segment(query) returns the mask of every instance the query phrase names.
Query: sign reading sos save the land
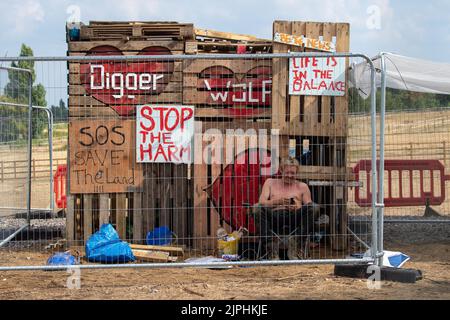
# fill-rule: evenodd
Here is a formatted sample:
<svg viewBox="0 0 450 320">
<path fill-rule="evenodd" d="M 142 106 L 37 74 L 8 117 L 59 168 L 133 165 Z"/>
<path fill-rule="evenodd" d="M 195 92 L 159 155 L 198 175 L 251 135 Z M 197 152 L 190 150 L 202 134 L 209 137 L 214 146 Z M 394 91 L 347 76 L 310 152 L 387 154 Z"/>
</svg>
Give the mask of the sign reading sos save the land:
<svg viewBox="0 0 450 320">
<path fill-rule="evenodd" d="M 137 107 L 136 120 L 136 156 L 137 162 L 156 163 L 192 163 L 192 144 L 194 132 L 194 106 L 166 105 L 142 105 Z"/>
<path fill-rule="evenodd" d="M 291 58 L 289 66 L 289 95 L 315 95 L 338 96 L 344 96 L 346 91 L 345 78 L 345 70 L 346 64 L 345 58 L 328 57 L 324 58 L 308 57 L 303 57 L 299 58 Z"/>
</svg>

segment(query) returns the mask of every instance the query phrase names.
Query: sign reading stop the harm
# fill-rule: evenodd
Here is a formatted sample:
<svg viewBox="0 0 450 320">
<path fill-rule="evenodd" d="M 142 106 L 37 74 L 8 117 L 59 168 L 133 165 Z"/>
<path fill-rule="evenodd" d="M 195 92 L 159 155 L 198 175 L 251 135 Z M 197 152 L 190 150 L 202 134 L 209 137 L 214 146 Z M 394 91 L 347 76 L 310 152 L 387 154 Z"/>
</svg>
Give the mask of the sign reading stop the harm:
<svg viewBox="0 0 450 320">
<path fill-rule="evenodd" d="M 136 154 L 137 162 L 170 163 L 192 163 L 192 143 L 194 132 L 194 106 L 170 105 L 142 105 L 137 107 L 136 116 Z"/>
</svg>

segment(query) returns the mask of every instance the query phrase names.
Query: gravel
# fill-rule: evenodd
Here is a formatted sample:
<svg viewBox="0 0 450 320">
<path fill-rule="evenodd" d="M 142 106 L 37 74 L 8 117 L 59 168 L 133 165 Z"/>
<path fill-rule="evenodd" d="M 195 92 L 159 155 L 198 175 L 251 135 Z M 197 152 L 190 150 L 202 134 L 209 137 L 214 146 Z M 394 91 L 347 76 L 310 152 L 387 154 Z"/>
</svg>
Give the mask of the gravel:
<svg viewBox="0 0 450 320">
<path fill-rule="evenodd" d="M 418 216 L 386 216 L 384 226 L 384 235 L 385 245 L 394 244 L 406 244 L 425 243 L 446 242 L 450 242 L 450 218 L 445 217 L 439 218 L 426 218 Z M 371 232 L 371 222 L 369 217 L 352 217 L 351 221 L 353 221 L 356 226 L 363 224 L 369 233 Z M 421 223 L 421 221 L 425 221 L 429 221 L 426 223 Z M 440 221 L 445 221 L 445 223 L 439 222 Z"/>
</svg>

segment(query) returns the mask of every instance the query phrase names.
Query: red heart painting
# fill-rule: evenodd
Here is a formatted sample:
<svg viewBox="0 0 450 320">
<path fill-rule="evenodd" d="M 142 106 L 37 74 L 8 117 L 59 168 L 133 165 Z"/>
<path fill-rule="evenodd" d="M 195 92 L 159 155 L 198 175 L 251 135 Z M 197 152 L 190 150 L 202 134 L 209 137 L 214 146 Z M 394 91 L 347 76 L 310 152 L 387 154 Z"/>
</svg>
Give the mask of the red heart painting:
<svg viewBox="0 0 450 320">
<path fill-rule="evenodd" d="M 213 183 L 209 192 L 210 199 L 217 210 L 222 219 L 236 230 L 242 226 L 247 228 L 251 234 L 255 234 L 255 224 L 253 218 L 247 215 L 247 208 L 243 205 L 247 203 L 252 206 L 258 202 L 260 191 L 265 181 L 272 176 L 268 174 L 271 168 L 271 156 L 270 151 L 263 149 L 249 149 L 235 156 L 233 164 L 227 165 Z"/>
<path fill-rule="evenodd" d="M 164 91 L 169 82 L 174 69 L 174 61 L 169 61 L 93 61 L 89 63 L 81 64 L 80 68 L 81 82 L 87 93 L 97 100 L 111 107 L 120 115 L 132 115 L 135 111 L 135 106 L 148 103 L 155 99 L 154 96 L 159 94 Z M 100 55 L 109 55 L 113 56 L 122 55 L 120 50 L 111 46 L 99 46 L 90 50 L 87 55 L 97 56 Z M 139 55 L 170 55 L 171 53 L 169 49 L 162 47 L 148 47 L 139 52 Z"/>
<path fill-rule="evenodd" d="M 197 91 L 208 92 L 202 103 L 209 105 L 215 105 L 225 107 L 224 111 L 230 115 L 243 116 L 257 114 L 262 112 L 266 109 L 271 106 L 272 70 L 271 66 L 257 66 L 247 71 L 247 73 L 239 77 L 233 73 L 233 71 L 223 66 L 215 66 L 204 69 L 200 74 L 197 83 Z"/>
</svg>

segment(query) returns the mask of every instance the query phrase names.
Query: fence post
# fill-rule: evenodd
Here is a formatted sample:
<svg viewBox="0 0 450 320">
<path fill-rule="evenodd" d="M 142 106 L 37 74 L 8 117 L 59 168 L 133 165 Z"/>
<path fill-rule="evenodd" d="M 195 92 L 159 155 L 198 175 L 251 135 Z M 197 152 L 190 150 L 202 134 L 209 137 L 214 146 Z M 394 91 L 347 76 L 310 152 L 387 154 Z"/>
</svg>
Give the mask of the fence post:
<svg viewBox="0 0 450 320">
<path fill-rule="evenodd" d="M 36 179 L 36 166 L 35 159 L 33 159 L 33 178 Z"/>
<path fill-rule="evenodd" d="M 446 153 L 446 141 L 442 141 L 443 147 L 443 153 L 444 167 L 446 167 L 447 158 Z"/>
</svg>

